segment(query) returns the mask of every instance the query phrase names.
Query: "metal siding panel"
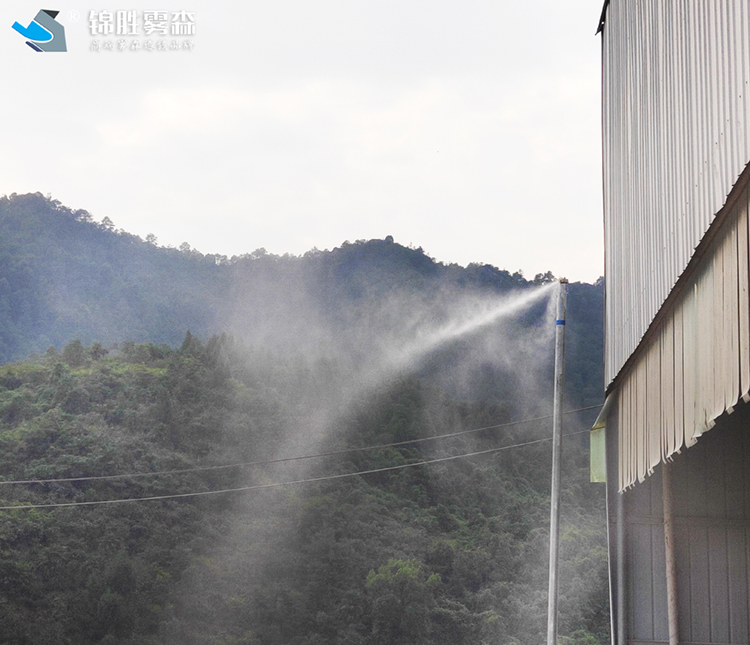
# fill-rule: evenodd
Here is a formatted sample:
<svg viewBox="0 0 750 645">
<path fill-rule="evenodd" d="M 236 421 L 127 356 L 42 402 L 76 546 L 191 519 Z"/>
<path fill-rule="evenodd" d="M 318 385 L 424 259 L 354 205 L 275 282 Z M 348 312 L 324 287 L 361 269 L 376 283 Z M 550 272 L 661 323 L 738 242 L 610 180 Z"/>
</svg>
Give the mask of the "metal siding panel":
<svg viewBox="0 0 750 645">
<path fill-rule="evenodd" d="M 710 396 L 705 398 L 706 424 L 708 428 L 712 427 L 712 421 L 724 411 L 725 354 L 724 350 L 725 340 L 724 336 L 725 328 L 724 321 L 725 317 L 723 297 L 724 293 L 724 247 L 719 242 L 716 246 L 713 260 L 712 287 L 712 299 L 710 311 L 711 336 L 713 340 L 713 350 L 710 356 L 705 356 L 705 361 L 702 368 L 707 369 L 711 379 L 709 388 L 706 393 Z"/>
<path fill-rule="evenodd" d="M 664 325 L 661 336 L 661 411 L 660 435 L 661 441 L 660 458 L 663 460 L 675 451 L 675 438 L 673 430 L 675 426 L 674 383 L 674 316 L 669 316 Z"/>
<path fill-rule="evenodd" d="M 704 448 L 705 458 L 705 470 L 706 508 L 702 516 L 707 517 L 722 518 L 726 516 L 726 491 L 723 446 L 723 435 L 719 433 L 718 437 L 714 437 L 710 447 Z"/>
<path fill-rule="evenodd" d="M 637 433 L 632 431 L 625 434 L 626 443 L 623 447 L 624 451 L 624 458 L 626 458 L 627 480 L 626 485 L 630 485 L 635 480 L 637 471 L 637 451 L 636 447 Z M 627 417 L 628 428 L 633 428 L 636 424 L 636 408 L 635 404 L 636 398 L 636 388 L 637 382 L 634 374 L 632 374 L 627 383 L 628 388 Z"/>
<path fill-rule="evenodd" d="M 635 411 L 636 417 L 633 429 L 636 440 L 635 451 L 636 449 L 636 464 L 638 480 L 642 482 L 648 470 L 648 436 L 647 432 L 648 422 L 646 405 L 645 403 L 648 390 L 647 369 L 647 361 L 641 361 L 638 366 L 636 373 L 635 404 Z"/>
<path fill-rule="evenodd" d="M 697 323 L 696 344 L 696 373 L 695 410 L 693 434 L 694 438 L 701 436 L 708 428 L 714 392 L 714 376 L 713 371 L 714 353 L 714 295 L 713 262 L 709 262 L 697 281 L 696 304 Z"/>
<path fill-rule="evenodd" d="M 660 136 L 657 157 L 658 181 L 664 185 L 664 190 L 660 193 L 659 200 L 658 217 L 661 229 L 662 251 L 662 257 L 658 265 L 660 269 L 659 283 L 664 283 L 671 271 L 671 262 L 672 258 L 671 245 L 674 218 L 665 218 L 664 214 L 670 212 L 670 207 L 674 202 L 674 183 L 666 181 L 667 172 L 663 164 L 659 163 L 660 159 L 674 149 L 671 140 L 671 132 L 673 125 L 668 109 L 669 102 L 667 97 L 662 97 L 657 84 L 657 93 L 659 97 L 658 130 Z M 657 33 L 662 35 L 661 40 L 654 35 L 659 56 L 662 82 L 668 87 L 673 87 L 671 52 L 668 35 L 672 30 L 672 10 L 667 1 L 657 5 L 658 24 Z"/>
<path fill-rule="evenodd" d="M 630 397 L 630 416 L 629 420 L 630 426 L 633 430 L 629 433 L 630 437 L 628 444 L 630 452 L 629 465 L 631 478 L 636 478 L 639 471 L 639 451 L 638 451 L 640 427 L 638 400 L 638 372 L 636 370 L 631 377 Z"/>
<path fill-rule="evenodd" d="M 723 471 L 726 489 L 725 498 L 725 507 L 726 517 L 733 519 L 740 519 L 745 517 L 745 499 L 744 482 L 745 478 L 743 470 L 744 452 L 742 444 L 738 445 L 725 441 L 723 450 L 721 467 Z"/>
<path fill-rule="evenodd" d="M 688 526 L 680 523 L 674 523 L 678 595 L 678 630 L 680 638 L 683 642 L 692 641 L 692 626 L 691 613 L 692 599 L 691 595 L 690 534 Z M 680 498 L 679 494 L 676 499 Z"/>
<path fill-rule="evenodd" d="M 618 432 L 617 438 L 618 446 L 617 452 L 618 464 L 618 471 L 617 469 L 618 483 L 617 487 L 620 492 L 626 487 L 625 483 L 628 479 L 630 475 L 630 471 L 626 466 L 626 458 L 630 452 L 625 449 L 624 443 L 629 437 L 631 433 Z M 618 419 L 618 428 L 629 427 L 629 380 L 625 380 L 619 392 Z"/>
<path fill-rule="evenodd" d="M 746 190 L 727 214 L 723 227 L 706 251 L 702 262 L 683 292 L 661 319 L 661 327 L 621 381 L 631 381 L 630 399 L 633 410 L 630 418 L 621 425 L 622 441 L 628 460 L 628 474 L 623 473 L 623 486 L 628 486 L 647 475 L 660 462 L 674 454 L 684 444 L 689 447 L 727 410 L 731 410 L 740 396 L 742 383 L 750 381 L 750 266 L 750 233 L 747 220 L 748 194 Z"/>
<path fill-rule="evenodd" d="M 697 440 L 708 428 L 711 407 L 714 396 L 714 379 L 713 368 L 715 339 L 714 332 L 714 291 L 713 268 L 714 262 L 710 261 L 706 269 L 700 277 L 697 284 L 696 311 L 697 315 L 696 342 L 696 377 L 695 410 L 693 434 Z"/>
<path fill-rule="evenodd" d="M 652 507 L 651 498 L 652 478 L 648 478 L 643 484 L 633 488 L 626 493 L 626 512 L 628 517 L 632 517 L 647 518 L 651 516 L 651 509 Z"/>
<path fill-rule="evenodd" d="M 650 513 L 650 517 L 663 522 L 663 498 L 662 479 L 660 475 L 656 477 L 650 477 L 648 480 L 650 488 L 650 505 L 651 503 Z"/>
<path fill-rule="evenodd" d="M 744 150 L 750 149 L 747 145 L 746 136 L 747 129 L 744 124 L 736 115 L 744 113 L 744 92 L 742 91 L 744 71 L 742 62 L 746 55 L 743 31 L 746 26 L 740 22 L 747 19 L 745 3 L 740 3 L 735 9 L 735 13 L 731 22 L 734 28 L 733 39 L 734 44 L 733 51 L 733 59 L 739 62 L 732 66 L 733 77 L 732 82 L 733 91 L 730 96 L 733 103 L 729 116 L 733 133 L 732 138 L 734 149 L 733 167 L 742 167 Z"/>
<path fill-rule="evenodd" d="M 721 122 L 720 131 L 720 164 L 721 174 L 717 188 L 718 200 L 723 204 L 726 194 L 722 194 L 722 186 L 733 184 L 736 177 L 731 174 L 731 170 L 734 160 L 734 147 L 732 140 L 730 127 L 729 111 L 732 107 L 729 90 L 732 79 L 728 62 L 734 55 L 734 48 L 729 23 L 732 18 L 734 2 L 721 2 L 719 6 L 717 25 L 719 47 L 717 49 L 717 75 L 718 93 Z"/>
<path fill-rule="evenodd" d="M 693 228 L 696 223 L 698 208 L 698 183 L 696 174 L 699 167 L 698 156 L 699 140 L 692 134 L 696 129 L 696 118 L 698 97 L 695 58 L 696 43 L 694 23 L 695 3 L 686 3 L 685 21 L 685 27 L 684 31 L 686 44 L 684 63 L 684 83 L 688 89 L 685 98 L 687 117 L 685 136 L 687 141 L 687 153 L 685 175 L 687 181 L 686 204 L 686 214 L 683 224 L 683 231 L 684 237 L 682 251 L 682 257 L 689 257 L 693 250 L 693 240 L 695 236 Z"/>
<path fill-rule="evenodd" d="M 738 275 L 738 235 L 737 222 L 734 221 L 728 231 L 727 247 L 724 256 L 725 264 L 724 269 L 725 283 L 724 281 L 725 292 L 724 297 L 725 309 L 725 369 L 724 376 L 726 380 L 725 389 L 725 408 L 729 409 L 735 406 L 740 396 L 739 353 L 739 298 Z"/>
<path fill-rule="evenodd" d="M 618 433 L 617 439 L 618 447 L 617 451 L 618 467 L 618 491 L 623 491 L 626 487 L 626 482 L 630 477 L 631 473 L 629 463 L 630 451 L 625 443 L 631 440 L 632 433 L 628 432 L 624 433 L 619 431 L 625 424 L 630 424 L 630 384 L 629 379 L 625 379 L 619 394 L 618 417 Z"/>
<path fill-rule="evenodd" d="M 671 469 L 673 496 L 673 515 L 677 518 L 689 515 L 690 503 L 691 498 L 690 491 L 692 488 L 692 481 L 691 474 L 688 469 L 684 464 L 686 452 L 675 457 L 674 463 L 680 466 Z M 680 526 L 680 522 L 675 522 L 674 527 Z"/>
<path fill-rule="evenodd" d="M 695 3 L 696 19 L 695 24 L 697 39 L 693 62 L 696 75 L 697 99 L 697 112 L 694 124 L 695 131 L 699 133 L 697 151 L 697 192 L 695 201 L 698 209 L 693 220 L 693 244 L 700 237 L 700 233 L 704 226 L 705 212 L 709 204 L 707 198 L 707 187 L 710 177 L 707 172 L 707 147 L 710 147 L 706 139 L 711 135 L 705 131 L 705 125 L 708 100 L 707 96 L 705 64 L 707 56 L 705 38 L 705 25 L 706 21 L 700 6 Z"/>
<path fill-rule="evenodd" d="M 683 307 L 681 302 L 680 306 L 676 307 L 674 314 L 674 402 L 674 440 L 675 450 L 680 450 L 684 442 L 684 406 L 683 357 L 684 353 L 683 340 Z"/>
<path fill-rule="evenodd" d="M 690 589 L 691 605 L 690 609 L 691 625 L 691 640 L 695 642 L 706 643 L 710 642 L 710 614 L 709 607 L 710 599 L 708 586 L 709 576 L 708 553 L 708 543 L 707 528 L 698 526 L 693 526 L 689 528 L 690 539 Z"/>
<path fill-rule="evenodd" d="M 711 642 L 718 643 L 729 643 L 729 601 L 728 578 L 728 554 L 725 527 L 708 527 L 709 578 L 710 608 L 710 620 Z"/>
<path fill-rule="evenodd" d="M 637 417 L 635 404 L 637 383 L 636 372 L 633 370 L 628 379 L 628 405 L 627 420 L 629 431 L 626 433 L 622 433 L 624 437 L 623 447 L 625 454 L 627 473 L 627 480 L 624 486 L 629 486 L 634 482 L 637 477 L 638 466 L 637 461 L 637 426 L 636 421 Z"/>
<path fill-rule="evenodd" d="M 743 120 L 741 116 L 750 113 L 750 102 L 747 95 L 748 85 L 748 78 L 750 78 L 750 17 L 747 4 L 740 2 L 740 18 L 736 23 L 739 30 L 738 40 L 740 44 L 738 54 L 740 63 L 734 66 L 739 75 L 736 80 L 735 93 L 738 98 L 737 109 L 733 117 L 736 127 L 738 123 L 744 132 L 744 137 L 740 142 L 742 146 L 738 153 L 738 158 L 741 165 L 745 159 L 744 153 L 750 149 L 750 128 L 747 120 Z"/>
<path fill-rule="evenodd" d="M 647 1 L 611 3 L 603 39 L 603 99 L 606 275 L 607 281 L 607 343 L 605 377 L 609 384 L 635 349 L 717 213 L 750 156 L 747 89 L 750 66 L 747 0 L 734 0 L 710 4 Z"/>
<path fill-rule="evenodd" d="M 726 24 L 727 60 L 738 61 L 738 64 L 730 65 L 723 65 L 726 76 L 725 80 L 726 98 L 726 108 L 725 113 L 726 121 L 727 145 L 731 147 L 729 153 L 730 162 L 728 169 L 731 173 L 734 169 L 742 167 L 742 144 L 744 136 L 742 125 L 733 118 L 740 107 L 738 100 L 738 92 L 733 89 L 741 87 L 741 77 L 737 72 L 741 69 L 740 58 L 742 54 L 740 38 L 741 31 L 738 26 L 738 19 L 740 19 L 741 7 L 736 3 L 730 3 L 728 17 Z M 727 178 L 733 182 L 737 179 L 735 175 Z M 733 131 L 736 125 L 737 130 Z"/>
<path fill-rule="evenodd" d="M 709 167 L 711 174 L 710 180 L 711 188 L 710 203 L 706 211 L 708 217 L 707 224 L 711 221 L 723 202 L 724 195 L 721 195 L 721 183 L 725 176 L 724 165 L 723 125 L 721 93 L 721 69 L 718 59 L 718 48 L 724 45 L 721 39 L 721 18 L 722 12 L 717 12 L 718 4 L 714 2 L 707 5 L 706 9 L 709 16 L 706 27 L 707 31 L 708 71 L 708 94 L 709 104 L 707 128 L 712 132 L 712 140 L 711 155 Z M 718 44 L 712 48 L 711 42 Z"/>
<path fill-rule="evenodd" d="M 696 362 L 696 344 L 697 327 L 696 314 L 697 286 L 693 285 L 688 291 L 683 310 L 683 340 L 684 344 L 683 359 L 683 365 L 684 399 L 685 403 L 684 412 L 685 417 L 684 424 L 684 442 L 686 447 L 692 446 L 695 442 L 694 436 L 695 418 L 695 407 L 693 403 L 696 397 Z"/>
<path fill-rule="evenodd" d="M 739 379 L 738 375 L 737 344 L 736 335 L 738 330 L 737 307 L 737 262 L 735 224 L 730 218 L 716 245 L 720 250 L 717 260 L 715 279 L 715 287 L 717 302 L 714 309 L 719 309 L 717 321 L 721 326 L 719 333 L 720 344 L 717 348 L 717 354 L 714 367 L 715 379 L 720 388 L 714 401 L 714 412 L 716 417 L 733 407 L 737 400 L 735 385 Z"/>
<path fill-rule="evenodd" d="M 654 635 L 653 626 L 653 591 L 651 526 L 647 524 L 639 524 L 631 523 L 628 527 L 628 532 L 630 536 L 628 558 L 629 578 L 630 584 L 629 596 L 631 611 L 631 621 L 629 633 L 636 640 L 652 640 Z"/>
<path fill-rule="evenodd" d="M 688 480 L 690 485 L 687 515 L 691 517 L 703 517 L 706 513 L 706 509 L 707 475 L 705 461 L 705 449 L 703 443 L 699 443 L 686 453 L 686 463 L 689 476 Z"/>
<path fill-rule="evenodd" d="M 748 643 L 748 594 L 747 581 L 746 530 L 742 528 L 729 528 L 727 532 L 728 555 L 730 564 L 728 572 L 730 618 L 729 619 L 730 643 Z"/>
<path fill-rule="evenodd" d="M 653 586 L 653 628 L 654 640 L 661 641 L 668 641 L 669 637 L 667 603 L 665 546 L 663 525 L 651 525 L 652 548 Z M 651 480 L 660 479 L 659 477 L 655 477 Z M 658 501 L 661 503 L 661 497 Z"/>
<path fill-rule="evenodd" d="M 743 192 L 738 219 L 738 289 L 739 337 L 740 387 L 741 396 L 747 395 L 750 390 L 750 303 L 748 289 L 750 282 L 750 267 L 748 263 L 750 245 L 748 241 L 748 193 L 747 189 Z"/>
<path fill-rule="evenodd" d="M 661 460 L 661 408 L 660 347 L 658 343 L 654 343 L 648 351 L 647 360 L 645 409 L 647 423 L 646 430 L 647 471 L 649 475 Z"/>
</svg>

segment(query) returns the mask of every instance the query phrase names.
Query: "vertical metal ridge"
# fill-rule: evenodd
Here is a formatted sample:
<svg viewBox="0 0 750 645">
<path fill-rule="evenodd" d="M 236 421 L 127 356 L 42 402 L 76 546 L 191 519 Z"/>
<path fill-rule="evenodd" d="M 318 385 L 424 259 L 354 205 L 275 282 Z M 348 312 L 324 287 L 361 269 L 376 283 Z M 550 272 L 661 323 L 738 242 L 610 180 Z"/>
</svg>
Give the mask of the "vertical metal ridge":
<svg viewBox="0 0 750 645">
<path fill-rule="evenodd" d="M 678 0 L 612 0 L 603 36 L 603 70 L 604 188 L 607 297 L 606 380 L 609 385 L 638 344 L 698 246 L 750 158 L 749 104 L 746 94 L 750 89 L 750 10 L 747 0 L 719 0 L 709 3 L 683 3 Z"/>
<path fill-rule="evenodd" d="M 731 206 L 722 216 L 722 226 L 714 231 L 698 262 L 677 296 L 652 330 L 649 341 L 621 377 L 619 384 L 619 449 L 620 461 L 619 483 L 621 491 L 646 478 L 659 463 L 667 460 L 684 445 L 689 447 L 695 444 L 700 436 L 712 428 L 720 416 L 733 409 L 739 399 L 746 396 L 750 382 L 750 241 L 748 230 L 748 210 L 750 206 L 750 189 L 746 185 L 733 199 Z"/>
</svg>

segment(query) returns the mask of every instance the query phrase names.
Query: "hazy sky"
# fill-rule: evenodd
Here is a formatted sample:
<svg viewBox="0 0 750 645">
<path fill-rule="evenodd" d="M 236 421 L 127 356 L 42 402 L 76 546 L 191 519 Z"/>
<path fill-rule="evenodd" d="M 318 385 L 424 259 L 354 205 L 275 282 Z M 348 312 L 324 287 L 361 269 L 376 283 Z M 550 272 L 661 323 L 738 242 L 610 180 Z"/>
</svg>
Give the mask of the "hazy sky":
<svg viewBox="0 0 750 645">
<path fill-rule="evenodd" d="M 324 1 L 155 0 L 50 6 L 66 29 L 67 53 L 35 53 L 11 27 L 16 20 L 26 26 L 43 6 L 26 1 L 4 0 L 0 6 L 0 49 L 6 86 L 0 104 L 0 193 L 42 192 L 137 235 L 156 234 L 160 244 L 178 246 L 185 241 L 204 253 L 241 254 L 262 247 L 273 253 L 302 253 L 311 248 L 331 248 L 345 241 L 392 235 L 398 243 L 420 246 L 440 262 L 489 263 L 530 276 L 547 269 L 575 280 L 594 281 L 603 271 L 600 122 L 600 41 L 594 35 L 602 0 L 542 1 Z M 193 12 L 196 36 L 165 39 L 194 42 L 193 50 L 131 51 L 132 41 L 161 40 L 143 33 L 143 11 Z M 116 43 L 118 36 L 91 36 L 88 16 L 91 11 L 135 11 L 140 35 L 121 35 L 126 51 L 91 51 L 92 41 Z"/>
</svg>

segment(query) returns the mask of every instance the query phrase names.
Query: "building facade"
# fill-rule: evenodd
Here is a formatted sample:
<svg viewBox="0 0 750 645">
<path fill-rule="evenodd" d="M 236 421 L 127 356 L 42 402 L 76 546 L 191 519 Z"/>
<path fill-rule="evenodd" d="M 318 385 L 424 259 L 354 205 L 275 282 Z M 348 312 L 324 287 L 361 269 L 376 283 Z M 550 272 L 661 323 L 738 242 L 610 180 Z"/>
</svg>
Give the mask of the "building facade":
<svg viewBox="0 0 750 645">
<path fill-rule="evenodd" d="M 750 169 L 750 0 L 610 0 L 605 5 L 600 25 L 603 63 L 603 138 L 606 306 L 605 376 L 608 397 L 592 436 L 592 456 L 606 466 L 610 548 L 610 576 L 614 643 L 750 643 L 750 410 L 750 259 L 749 192 Z"/>
</svg>

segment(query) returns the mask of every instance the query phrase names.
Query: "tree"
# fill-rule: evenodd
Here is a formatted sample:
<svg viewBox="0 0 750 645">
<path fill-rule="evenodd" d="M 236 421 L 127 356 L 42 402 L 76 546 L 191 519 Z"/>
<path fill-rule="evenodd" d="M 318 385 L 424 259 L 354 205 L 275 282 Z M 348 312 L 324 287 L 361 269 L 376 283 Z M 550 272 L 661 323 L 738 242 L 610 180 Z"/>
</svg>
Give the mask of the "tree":
<svg viewBox="0 0 750 645">
<path fill-rule="evenodd" d="M 109 350 L 103 347 L 99 342 L 94 342 L 89 351 L 92 358 L 96 361 L 98 361 L 109 353 Z"/>
<path fill-rule="evenodd" d="M 436 574 L 427 577 L 420 562 L 413 560 L 390 559 L 388 564 L 380 567 L 377 572 L 371 570 L 367 578 L 367 587 L 371 595 L 373 642 L 384 645 L 417 645 L 428 642 L 429 613 L 435 603 L 434 595 L 436 587 L 440 584 L 440 576 Z"/>
<path fill-rule="evenodd" d="M 73 368 L 83 366 L 86 360 L 86 351 L 80 340 L 76 339 L 67 344 L 63 349 L 62 356 L 63 361 Z"/>
</svg>

